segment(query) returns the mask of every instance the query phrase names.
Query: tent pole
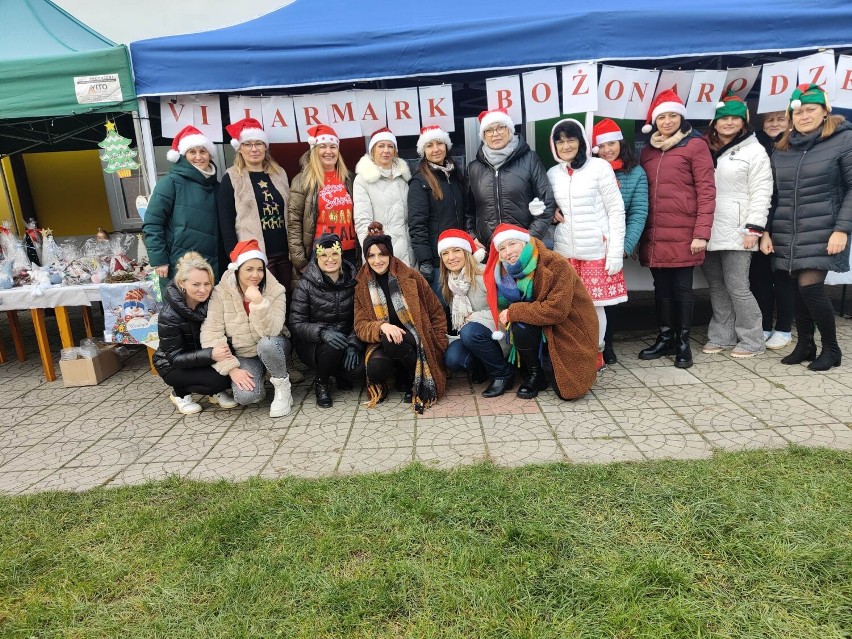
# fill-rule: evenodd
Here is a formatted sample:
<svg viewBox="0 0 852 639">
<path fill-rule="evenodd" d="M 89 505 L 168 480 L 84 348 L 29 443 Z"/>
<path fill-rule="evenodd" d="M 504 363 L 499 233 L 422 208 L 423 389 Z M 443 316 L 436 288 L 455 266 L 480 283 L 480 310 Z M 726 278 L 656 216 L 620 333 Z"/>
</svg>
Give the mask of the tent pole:
<svg viewBox="0 0 852 639">
<path fill-rule="evenodd" d="M 153 139 L 151 130 L 147 100 L 144 98 L 138 98 L 138 122 L 140 127 L 141 133 L 139 144 L 142 150 L 142 162 L 144 163 L 148 186 L 148 194 L 150 195 L 153 191 L 157 181 L 157 176 L 154 152 Z"/>
<path fill-rule="evenodd" d="M 3 161 L 7 156 L 0 156 L 0 176 L 2 176 L 2 186 L 6 197 L 7 205 L 9 210 L 11 223 L 14 231 L 17 236 L 20 232 L 17 221 L 17 216 L 11 196 L 9 183 L 7 177 L 5 167 Z"/>
</svg>

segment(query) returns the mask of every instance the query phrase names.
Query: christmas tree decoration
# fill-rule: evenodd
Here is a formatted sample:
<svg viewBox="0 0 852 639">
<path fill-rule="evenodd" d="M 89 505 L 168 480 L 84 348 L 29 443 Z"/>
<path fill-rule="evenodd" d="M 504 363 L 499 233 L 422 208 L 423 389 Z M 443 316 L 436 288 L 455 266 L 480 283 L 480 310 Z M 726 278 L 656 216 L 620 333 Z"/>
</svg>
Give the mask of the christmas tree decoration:
<svg viewBox="0 0 852 639">
<path fill-rule="evenodd" d="M 100 157 L 107 165 L 103 170 L 108 173 L 117 173 L 119 177 L 125 178 L 130 176 L 133 169 L 139 168 L 139 164 L 133 159 L 137 156 L 137 152 L 129 148 L 131 140 L 123 137 L 117 132 L 114 122 L 106 121 L 107 137 L 97 145 L 105 151 Z"/>
<path fill-rule="evenodd" d="M 149 265 L 149 258 L 148 254 L 147 249 L 144 242 L 144 235 L 141 233 L 136 234 L 137 242 L 137 264 L 143 267 Z"/>
</svg>

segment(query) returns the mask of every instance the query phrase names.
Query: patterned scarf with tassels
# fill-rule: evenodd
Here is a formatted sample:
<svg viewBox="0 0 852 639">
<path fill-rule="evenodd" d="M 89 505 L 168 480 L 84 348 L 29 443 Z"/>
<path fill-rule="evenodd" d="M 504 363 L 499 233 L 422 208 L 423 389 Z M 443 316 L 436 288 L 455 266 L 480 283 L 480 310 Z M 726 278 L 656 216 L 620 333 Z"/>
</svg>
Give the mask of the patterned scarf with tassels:
<svg viewBox="0 0 852 639">
<path fill-rule="evenodd" d="M 437 387 L 428 363 L 422 340 L 418 333 L 409 309 L 399 285 L 398 279 L 389 273 L 388 278 L 388 287 L 394 309 L 405 330 L 411 333 L 417 343 L 417 356 L 412 393 L 412 402 L 415 412 L 421 414 L 437 401 Z M 389 319 L 388 305 L 384 292 L 374 277 L 370 277 L 368 284 L 371 299 L 376 319 L 386 323 Z M 367 377 L 368 400 L 364 405 L 369 408 L 374 407 L 387 395 L 385 383 L 374 383 Z M 368 348 L 365 358 L 365 365 L 379 345 L 375 343 Z"/>
<path fill-rule="evenodd" d="M 495 270 L 495 279 L 497 288 L 498 308 L 501 312 L 515 302 L 531 301 L 533 297 L 533 281 L 539 255 L 537 246 L 533 242 L 529 242 L 522 251 L 517 261 L 513 265 L 502 261 Z M 511 348 L 507 360 L 520 368 L 520 356 L 515 345 L 510 323 L 507 327 L 507 332 Z M 542 341 L 544 341 L 544 334 L 542 330 Z"/>
</svg>

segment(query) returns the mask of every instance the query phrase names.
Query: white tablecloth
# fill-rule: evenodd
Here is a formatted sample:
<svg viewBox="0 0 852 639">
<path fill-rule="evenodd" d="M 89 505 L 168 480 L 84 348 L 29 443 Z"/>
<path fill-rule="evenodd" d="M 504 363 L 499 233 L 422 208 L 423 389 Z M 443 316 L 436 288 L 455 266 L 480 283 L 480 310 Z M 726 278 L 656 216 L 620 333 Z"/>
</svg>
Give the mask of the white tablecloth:
<svg viewBox="0 0 852 639">
<path fill-rule="evenodd" d="M 18 287 L 6 290 L 0 290 L 0 311 L 21 310 L 26 310 L 34 308 L 46 308 L 84 306 L 91 306 L 91 302 L 101 300 L 99 285 L 95 284 L 68 286 L 57 285 L 44 288 L 41 296 L 33 295 L 33 286 Z"/>
</svg>

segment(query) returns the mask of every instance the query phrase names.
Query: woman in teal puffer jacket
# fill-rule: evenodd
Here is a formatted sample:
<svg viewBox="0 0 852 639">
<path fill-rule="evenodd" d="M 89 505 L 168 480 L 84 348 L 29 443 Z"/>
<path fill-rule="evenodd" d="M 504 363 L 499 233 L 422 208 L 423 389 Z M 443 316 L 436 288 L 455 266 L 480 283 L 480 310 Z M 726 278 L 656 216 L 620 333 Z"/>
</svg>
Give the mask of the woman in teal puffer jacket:
<svg viewBox="0 0 852 639">
<path fill-rule="evenodd" d="M 187 126 L 178 133 L 167 156 L 174 165 L 166 176 L 159 180 L 149 201 L 143 225 L 144 239 L 150 263 L 161 278 L 170 278 L 174 276 L 176 265 L 181 256 L 190 251 L 198 252 L 212 267 L 215 274 L 220 276 L 219 263 L 219 232 L 217 202 L 218 184 L 215 165 L 210 161 L 216 150 L 212 142 L 193 126 Z"/>
<path fill-rule="evenodd" d="M 616 176 L 624 204 L 626 224 L 624 239 L 624 258 L 634 256 L 648 216 L 648 186 L 646 173 L 638 163 L 629 145 L 625 144 L 622 132 L 616 123 L 608 118 L 597 123 L 593 129 L 593 153 L 610 163 Z M 616 306 L 605 306 L 607 321 L 603 357 L 605 364 L 614 364 L 618 361 L 612 343 L 613 324 L 616 313 Z"/>
</svg>

